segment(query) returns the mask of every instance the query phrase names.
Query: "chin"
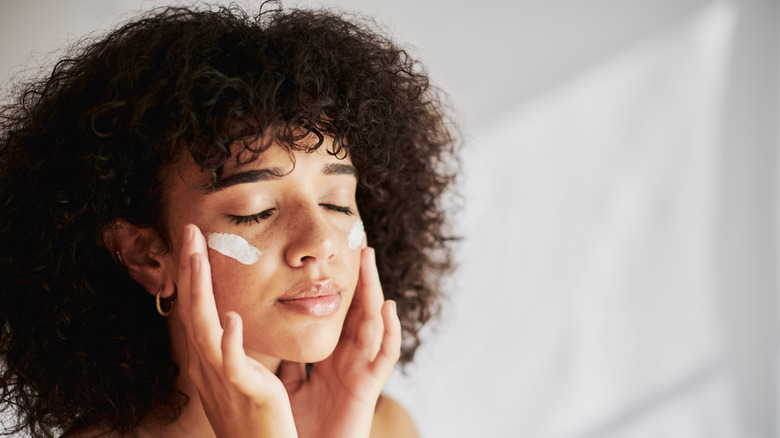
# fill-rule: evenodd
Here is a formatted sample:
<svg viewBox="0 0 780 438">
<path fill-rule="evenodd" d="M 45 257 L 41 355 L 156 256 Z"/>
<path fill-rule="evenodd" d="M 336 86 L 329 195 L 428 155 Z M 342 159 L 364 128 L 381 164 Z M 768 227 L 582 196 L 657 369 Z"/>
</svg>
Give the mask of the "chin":
<svg viewBox="0 0 780 438">
<path fill-rule="evenodd" d="M 319 325 L 303 329 L 286 331 L 275 336 L 270 336 L 246 343 L 245 347 L 263 355 L 277 358 L 287 361 L 303 363 L 310 363 L 322 361 L 331 355 L 340 339 L 341 327 L 323 327 Z"/>
<path fill-rule="evenodd" d="M 340 329 L 336 334 L 330 333 L 326 330 L 320 330 L 317 333 L 295 337 L 286 345 L 285 354 L 281 357 L 286 360 L 304 363 L 310 363 L 322 361 L 332 354 L 338 342 L 340 335 Z"/>
<path fill-rule="evenodd" d="M 311 350 L 299 353 L 294 355 L 294 358 L 287 359 L 285 360 L 292 361 L 302 363 L 314 363 L 322 361 L 328 358 L 332 354 L 335 349 L 335 344 L 333 347 L 326 350 L 322 349 L 318 351 Z"/>
</svg>

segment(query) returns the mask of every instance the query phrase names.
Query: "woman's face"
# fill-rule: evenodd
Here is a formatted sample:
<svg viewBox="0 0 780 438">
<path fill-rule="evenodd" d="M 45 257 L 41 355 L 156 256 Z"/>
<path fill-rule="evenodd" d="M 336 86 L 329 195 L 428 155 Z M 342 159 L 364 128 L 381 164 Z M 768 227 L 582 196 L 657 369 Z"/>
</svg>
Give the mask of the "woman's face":
<svg viewBox="0 0 780 438">
<path fill-rule="evenodd" d="M 208 252 L 216 304 L 221 318 L 229 309 L 238 312 L 244 320 L 244 345 L 247 353 L 302 362 L 314 362 L 329 356 L 336 344 L 357 283 L 362 245 L 348 244 L 348 236 L 359 216 L 355 199 L 356 172 L 349 158 L 339 159 L 328 153 L 332 143 L 328 139 L 315 153 L 294 152 L 294 160 L 287 151 L 278 146 L 272 146 L 251 163 L 241 164 L 231 161 L 226 164 L 219 187 L 211 192 L 200 189 L 209 177 L 189 158 L 171 173 L 166 191 L 167 209 L 167 225 L 174 243 L 173 257 L 178 257 L 182 228 L 189 223 L 196 224 L 207 237 L 214 232 L 240 236 L 262 253 L 255 263 L 244 264 L 211 248 Z"/>
</svg>

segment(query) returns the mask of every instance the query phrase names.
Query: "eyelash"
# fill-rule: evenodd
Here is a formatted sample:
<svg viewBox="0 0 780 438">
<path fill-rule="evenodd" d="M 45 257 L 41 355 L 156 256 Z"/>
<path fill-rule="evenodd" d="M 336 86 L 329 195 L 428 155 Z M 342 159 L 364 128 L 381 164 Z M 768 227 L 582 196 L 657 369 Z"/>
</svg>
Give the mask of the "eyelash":
<svg viewBox="0 0 780 438">
<path fill-rule="evenodd" d="M 256 214 L 247 216 L 229 215 L 228 216 L 231 221 L 237 225 L 250 225 L 254 223 L 259 223 L 263 220 L 270 218 L 272 216 L 274 209 L 269 209 Z M 330 204 L 319 204 L 329 210 L 351 216 L 355 214 L 350 207 Z"/>
<path fill-rule="evenodd" d="M 266 210 L 259 213 L 247 216 L 229 215 L 228 216 L 231 221 L 237 225 L 249 225 L 253 223 L 260 223 L 260 221 L 270 218 L 272 214 L 273 210 Z"/>
</svg>

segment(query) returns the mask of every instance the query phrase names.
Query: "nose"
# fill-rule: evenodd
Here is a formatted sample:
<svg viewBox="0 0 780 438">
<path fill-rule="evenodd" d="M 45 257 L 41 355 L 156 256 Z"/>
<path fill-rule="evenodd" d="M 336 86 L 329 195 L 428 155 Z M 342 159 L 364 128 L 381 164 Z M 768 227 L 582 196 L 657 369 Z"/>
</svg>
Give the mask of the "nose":
<svg viewBox="0 0 780 438">
<path fill-rule="evenodd" d="M 285 250 L 285 259 L 290 267 L 302 267 L 308 264 L 326 263 L 334 261 L 337 255 L 336 237 L 332 228 L 320 210 L 310 208 L 300 208 L 289 220 L 288 244 Z"/>
</svg>

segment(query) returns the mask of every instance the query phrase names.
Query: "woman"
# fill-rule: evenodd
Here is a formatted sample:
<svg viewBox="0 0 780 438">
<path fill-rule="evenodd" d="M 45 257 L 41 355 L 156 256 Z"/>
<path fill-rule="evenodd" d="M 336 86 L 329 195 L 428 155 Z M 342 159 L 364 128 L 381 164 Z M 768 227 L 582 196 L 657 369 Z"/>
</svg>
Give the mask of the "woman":
<svg viewBox="0 0 780 438">
<path fill-rule="evenodd" d="M 414 436 L 413 427 L 402 408 L 379 394 L 396 361 L 409 362 L 417 346 L 420 327 L 436 312 L 440 277 L 452 267 L 441 197 L 453 180 L 453 139 L 436 94 L 418 63 L 368 26 L 324 11 L 266 11 L 253 18 L 236 8 L 198 9 L 170 8 L 152 12 L 95 41 L 82 43 L 58 63 L 49 77 L 24 87 L 17 100 L 3 107 L 0 152 L 0 299 L 3 406 L 13 408 L 18 421 L 5 432 L 27 431 L 35 436 L 369 436 Z"/>
</svg>

